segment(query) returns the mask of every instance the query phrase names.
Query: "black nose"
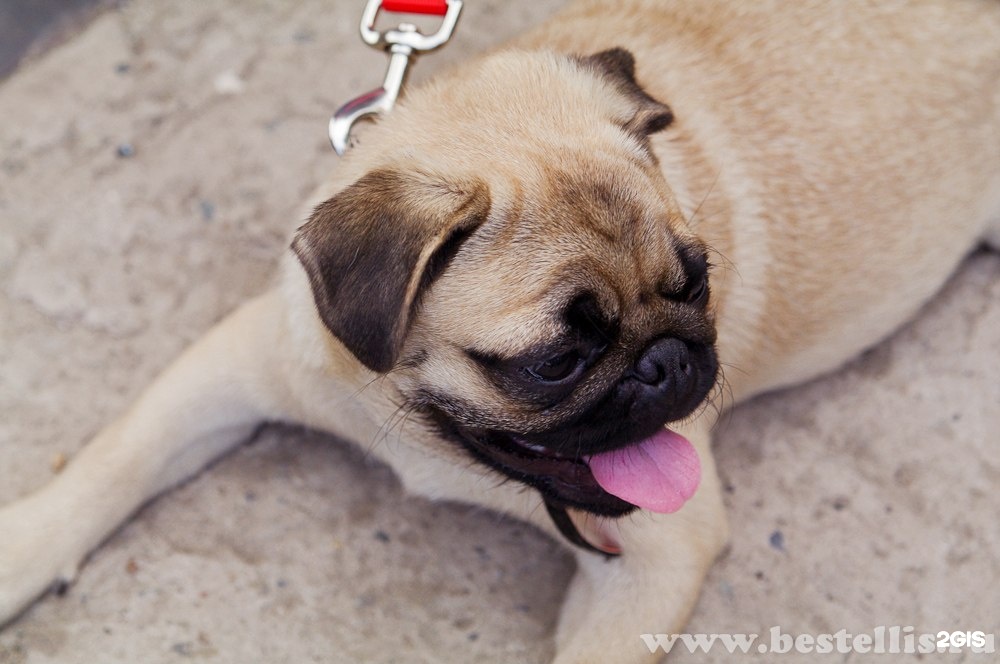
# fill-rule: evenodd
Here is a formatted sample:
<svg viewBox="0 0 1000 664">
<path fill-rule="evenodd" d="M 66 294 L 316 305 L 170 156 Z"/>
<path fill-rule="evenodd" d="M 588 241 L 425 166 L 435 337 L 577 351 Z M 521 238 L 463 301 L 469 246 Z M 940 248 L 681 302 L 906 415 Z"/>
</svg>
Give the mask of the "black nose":
<svg viewBox="0 0 1000 664">
<path fill-rule="evenodd" d="M 689 351 L 686 343 L 676 338 L 662 338 L 651 344 L 644 352 L 633 368 L 631 373 L 639 382 L 671 392 L 683 392 L 692 371 Z"/>
</svg>

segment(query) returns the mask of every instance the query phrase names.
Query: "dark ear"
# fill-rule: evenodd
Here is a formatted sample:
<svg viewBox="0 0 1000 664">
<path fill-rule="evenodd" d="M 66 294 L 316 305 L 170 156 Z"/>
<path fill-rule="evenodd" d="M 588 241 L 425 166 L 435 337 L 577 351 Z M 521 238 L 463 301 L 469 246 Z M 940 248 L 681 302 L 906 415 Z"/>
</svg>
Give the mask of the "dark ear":
<svg viewBox="0 0 1000 664">
<path fill-rule="evenodd" d="M 590 67 L 615 84 L 622 93 L 633 101 L 636 110 L 634 116 L 623 124 L 624 129 L 640 137 L 662 130 L 672 122 L 673 115 L 669 107 L 650 96 L 635 80 L 635 61 L 631 52 L 623 48 L 613 48 L 580 59 L 584 65 Z"/>
<path fill-rule="evenodd" d="M 429 177 L 386 169 L 372 171 L 331 199 L 317 206 L 308 222 L 298 229 L 291 246 L 308 274 L 319 315 L 328 328 L 365 366 L 383 374 L 394 367 L 421 295 L 447 265 L 465 239 L 484 221 L 491 205 L 485 184 L 478 183 L 462 186 L 432 181 Z"/>
</svg>

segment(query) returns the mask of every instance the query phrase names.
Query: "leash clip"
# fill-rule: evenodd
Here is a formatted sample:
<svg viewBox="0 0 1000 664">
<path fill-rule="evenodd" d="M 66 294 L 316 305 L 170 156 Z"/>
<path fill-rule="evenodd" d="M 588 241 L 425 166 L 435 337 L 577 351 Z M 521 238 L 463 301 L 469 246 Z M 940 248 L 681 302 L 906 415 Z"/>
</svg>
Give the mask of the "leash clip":
<svg viewBox="0 0 1000 664">
<path fill-rule="evenodd" d="M 331 144 L 338 155 L 343 156 L 349 144 L 350 131 L 354 123 L 361 118 L 369 115 L 384 114 L 392 109 L 405 79 L 411 56 L 438 48 L 450 39 L 463 5 L 462 0 L 368 0 L 362 16 L 360 27 L 361 38 L 366 44 L 389 53 L 390 59 L 382 86 L 351 100 L 339 108 L 330 119 L 328 129 Z M 401 23 L 397 28 L 380 32 L 374 29 L 374 24 L 381 9 L 390 12 L 417 13 L 443 16 L 442 22 L 435 34 L 423 35 L 412 23 Z"/>
</svg>

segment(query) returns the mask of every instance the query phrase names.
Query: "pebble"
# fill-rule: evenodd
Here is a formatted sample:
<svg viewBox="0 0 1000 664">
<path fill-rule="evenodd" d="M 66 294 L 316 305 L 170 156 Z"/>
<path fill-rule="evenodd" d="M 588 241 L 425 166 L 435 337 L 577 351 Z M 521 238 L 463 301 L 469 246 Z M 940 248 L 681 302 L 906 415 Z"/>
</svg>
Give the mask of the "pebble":
<svg viewBox="0 0 1000 664">
<path fill-rule="evenodd" d="M 228 70 L 221 73 L 214 78 L 213 85 L 216 93 L 223 95 L 235 95 L 243 92 L 245 88 L 245 83 L 235 71 Z"/>
<path fill-rule="evenodd" d="M 67 456 L 62 452 L 57 452 L 51 457 L 50 466 L 52 472 L 58 474 L 64 469 L 67 463 Z"/>
<path fill-rule="evenodd" d="M 203 199 L 199 203 L 200 212 L 204 221 L 213 221 L 215 214 L 215 206 L 212 201 Z"/>
</svg>

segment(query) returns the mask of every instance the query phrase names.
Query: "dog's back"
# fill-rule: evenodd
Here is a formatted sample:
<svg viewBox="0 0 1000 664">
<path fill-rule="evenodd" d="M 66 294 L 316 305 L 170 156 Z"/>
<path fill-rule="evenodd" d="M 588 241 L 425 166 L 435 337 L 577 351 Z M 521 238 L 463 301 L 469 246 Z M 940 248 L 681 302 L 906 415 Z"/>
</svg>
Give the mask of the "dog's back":
<svg viewBox="0 0 1000 664">
<path fill-rule="evenodd" d="M 520 40 L 517 46 L 583 53 L 625 44 L 636 56 L 638 81 L 655 97 L 670 105 L 677 117 L 671 130 L 651 138 L 667 179 L 698 231 L 737 269 L 717 271 L 715 284 L 726 296 L 720 304 L 720 336 L 732 362 L 748 373 L 733 377 L 737 396 L 794 382 L 835 367 L 895 328 L 931 296 L 968 250 L 970 234 L 1000 245 L 1000 3 L 983 1 L 905 2 L 661 2 L 636 0 L 617 4 L 614 11 L 597 1 L 575 3 L 545 27 Z M 755 318 L 781 319 L 765 337 L 746 325 L 750 309 Z M 727 316 L 728 307 L 744 308 L 739 316 Z M 727 324 L 733 317 L 742 321 L 739 328 Z"/>
</svg>

